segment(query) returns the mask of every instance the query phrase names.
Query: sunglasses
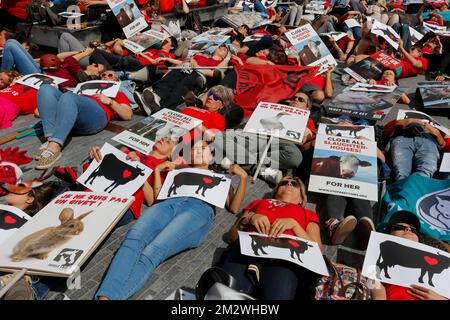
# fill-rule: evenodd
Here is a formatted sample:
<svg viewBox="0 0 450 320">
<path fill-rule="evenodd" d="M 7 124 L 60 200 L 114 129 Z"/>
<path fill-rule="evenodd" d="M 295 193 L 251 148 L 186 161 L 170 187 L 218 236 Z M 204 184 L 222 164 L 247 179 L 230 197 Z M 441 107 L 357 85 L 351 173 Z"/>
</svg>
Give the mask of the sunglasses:
<svg viewBox="0 0 450 320">
<path fill-rule="evenodd" d="M 307 103 L 307 100 L 306 99 L 302 97 L 294 96 L 293 98 L 292 96 L 292 101 L 298 101 L 303 103 Z"/>
<path fill-rule="evenodd" d="M 406 226 L 398 224 L 396 224 L 391 226 L 391 231 L 410 231 L 418 236 L 419 236 L 419 232 L 415 227 L 411 226 Z"/>
<path fill-rule="evenodd" d="M 111 73 L 103 73 L 102 72 L 101 77 L 114 78 L 115 78 L 115 74 Z"/>
<path fill-rule="evenodd" d="M 296 187 L 297 188 L 301 186 L 300 182 L 298 180 L 294 180 L 288 179 L 290 180 L 284 180 L 280 181 L 278 185 L 279 187 L 284 186 L 285 186 L 289 183 L 291 183 L 293 187 Z"/>
<path fill-rule="evenodd" d="M 208 95 L 208 97 L 212 97 L 212 99 L 216 101 L 220 101 L 223 102 L 220 96 L 217 95 L 211 92 L 209 92 Z"/>
</svg>

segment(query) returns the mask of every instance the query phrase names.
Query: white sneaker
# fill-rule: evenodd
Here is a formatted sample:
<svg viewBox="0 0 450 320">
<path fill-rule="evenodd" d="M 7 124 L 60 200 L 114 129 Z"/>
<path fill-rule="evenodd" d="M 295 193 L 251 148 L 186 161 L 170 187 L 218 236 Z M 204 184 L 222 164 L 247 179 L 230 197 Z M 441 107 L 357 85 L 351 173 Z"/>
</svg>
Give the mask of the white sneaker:
<svg viewBox="0 0 450 320">
<path fill-rule="evenodd" d="M 283 176 L 282 172 L 280 170 L 271 168 L 272 167 L 263 167 L 259 173 L 262 178 L 268 182 L 272 183 L 276 185 L 277 184 L 282 180 Z"/>
</svg>

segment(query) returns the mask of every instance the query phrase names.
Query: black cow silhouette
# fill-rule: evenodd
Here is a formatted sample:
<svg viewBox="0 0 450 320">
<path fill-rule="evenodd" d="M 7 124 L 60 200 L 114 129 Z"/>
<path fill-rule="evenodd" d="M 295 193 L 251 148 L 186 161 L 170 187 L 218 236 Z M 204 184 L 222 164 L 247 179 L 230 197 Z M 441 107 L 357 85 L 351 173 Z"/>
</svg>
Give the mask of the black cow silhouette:
<svg viewBox="0 0 450 320">
<path fill-rule="evenodd" d="M 432 280 L 433 275 L 437 273 L 438 274 L 450 267 L 450 258 L 439 254 L 440 253 L 434 254 L 428 252 L 402 245 L 392 241 L 385 241 L 380 244 L 380 255 L 378 258 L 376 263 L 377 267 L 377 277 L 380 279 L 381 272 L 384 271 L 385 278 L 390 278 L 388 271 L 388 267 L 403 266 L 401 267 L 421 269 L 421 273 L 418 282 L 423 284 L 423 278 L 427 272 L 428 274 L 428 284 L 434 287 Z"/>
<path fill-rule="evenodd" d="M 396 39 L 396 36 L 388 29 L 384 29 L 376 28 L 378 29 L 373 29 L 373 31 L 380 31 L 384 34 L 382 35 L 389 37 L 391 39 Z"/>
<path fill-rule="evenodd" d="M 84 91 L 89 90 L 96 90 L 95 93 L 103 93 L 103 91 L 110 88 L 116 84 L 114 83 L 106 83 L 92 82 L 89 82 L 82 84 L 76 93 L 79 94 L 84 93 Z"/>
<path fill-rule="evenodd" d="M 426 115 L 418 113 L 412 112 L 405 112 L 405 116 L 404 119 L 414 119 L 425 120 L 432 124 L 438 125 L 438 123 L 433 120 L 433 119 Z"/>
<path fill-rule="evenodd" d="M 102 176 L 108 180 L 113 181 L 111 185 L 104 189 L 105 193 L 110 188 L 109 192 L 111 192 L 120 185 L 124 185 L 131 181 L 135 180 L 136 177 L 144 175 L 144 170 L 137 167 L 133 167 L 122 161 L 117 158 L 114 154 L 110 153 L 105 155 L 102 162 L 100 164 L 89 176 L 84 183 L 89 184 L 87 183 L 93 184 L 95 180 L 98 176 Z"/>
<path fill-rule="evenodd" d="M 255 255 L 259 257 L 258 251 L 260 250 L 263 254 L 268 255 L 263 249 L 264 247 L 268 247 L 270 246 L 280 248 L 286 248 L 290 250 L 291 256 L 294 260 L 294 253 L 296 254 L 297 258 L 300 262 L 303 262 L 300 257 L 300 254 L 302 254 L 308 250 L 308 248 L 313 246 L 305 242 L 300 240 L 296 240 L 288 238 L 278 238 L 268 237 L 256 235 L 249 235 L 252 239 L 251 247 Z"/>
<path fill-rule="evenodd" d="M 17 229 L 27 222 L 27 220 L 11 212 L 0 210 L 0 230 L 6 230 Z"/>
<path fill-rule="evenodd" d="M 328 135 L 335 133 L 333 132 L 334 130 L 345 131 L 349 130 L 349 135 L 352 135 L 352 132 L 355 137 L 356 137 L 357 132 L 361 131 L 365 129 L 365 127 L 357 126 L 353 126 L 337 125 L 327 124 L 325 129 L 325 133 Z"/>
<path fill-rule="evenodd" d="M 42 84 L 48 84 L 53 85 L 54 83 L 54 79 L 45 75 L 35 74 L 37 75 L 31 75 L 21 79 L 23 82 L 27 82 L 31 79 L 33 79 L 36 81 L 32 84 L 36 86 L 39 82 L 42 86 Z"/>
<path fill-rule="evenodd" d="M 175 196 L 177 194 L 175 190 L 181 186 L 188 185 L 198 185 L 198 189 L 194 192 L 197 194 L 202 191 L 201 195 L 205 198 L 205 191 L 214 187 L 218 185 L 222 182 L 227 181 L 221 177 L 217 177 L 191 172 L 181 172 L 175 176 L 172 184 L 169 189 L 167 197 L 171 197 L 172 191 Z"/>
</svg>

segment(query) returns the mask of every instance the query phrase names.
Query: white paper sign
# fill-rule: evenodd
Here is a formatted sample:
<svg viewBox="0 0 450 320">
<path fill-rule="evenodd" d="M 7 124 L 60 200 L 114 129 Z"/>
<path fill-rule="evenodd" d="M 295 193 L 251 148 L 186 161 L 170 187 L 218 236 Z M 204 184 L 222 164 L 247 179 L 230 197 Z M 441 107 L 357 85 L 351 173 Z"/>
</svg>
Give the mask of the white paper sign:
<svg viewBox="0 0 450 320">
<path fill-rule="evenodd" d="M 67 81 L 68 80 L 62 78 L 39 73 L 35 73 L 23 76 L 16 81 L 16 83 L 24 85 L 38 90 L 42 84 L 49 84 L 55 86 Z"/>
<path fill-rule="evenodd" d="M 150 116 L 144 119 L 127 130 L 120 133 L 112 138 L 114 140 L 132 148 L 145 154 L 149 154 L 152 150 L 154 144 L 162 138 L 167 137 L 177 140 L 182 136 L 201 124 L 201 120 L 183 114 L 176 111 L 165 108 Z"/>
<path fill-rule="evenodd" d="M 95 80 L 80 83 L 74 88 L 73 92 L 77 94 L 84 95 L 90 95 L 103 94 L 111 98 L 115 98 L 120 88 L 120 82 L 111 81 Z"/>
<path fill-rule="evenodd" d="M 372 84 L 358 82 L 351 87 L 351 90 L 355 91 L 374 92 L 384 92 L 388 93 L 389 92 L 393 92 L 397 86 L 396 85 L 392 86 L 383 85 L 377 84 L 372 85 Z"/>
<path fill-rule="evenodd" d="M 118 22 L 125 34 L 127 38 L 131 37 L 140 31 L 148 27 L 148 25 L 140 11 L 134 0 L 106 0 Z"/>
<path fill-rule="evenodd" d="M 244 132 L 258 133 L 277 137 L 298 143 L 302 143 L 310 111 L 304 110 L 290 106 L 265 102 L 260 102 L 248 121 L 244 129 Z"/>
<path fill-rule="evenodd" d="M 380 22 L 376 20 L 374 20 L 371 31 L 371 33 L 381 36 L 384 39 L 393 47 L 397 50 L 399 45 L 398 45 L 397 41 L 400 37 L 396 31 L 391 27 Z"/>
<path fill-rule="evenodd" d="M 164 33 L 150 30 L 142 33 L 137 33 L 128 39 L 124 39 L 123 41 L 125 48 L 126 48 L 134 53 L 141 52 L 145 51 L 148 48 L 164 40 L 168 36 Z"/>
<path fill-rule="evenodd" d="M 334 39 L 336 41 L 338 41 L 346 36 L 347 36 L 347 34 L 343 32 L 331 32 L 327 33 L 323 33 L 319 34 L 322 36 L 326 36 L 330 38 L 330 37 Z"/>
<path fill-rule="evenodd" d="M 357 20 L 353 19 L 348 19 L 343 22 L 347 25 L 347 27 L 351 28 L 356 27 L 361 27 L 360 23 Z"/>
<path fill-rule="evenodd" d="M 105 194 L 85 192 L 66 192 L 58 196 L 18 230 L 15 234 L 4 243 L 0 252 L 0 270 L 9 271 L 26 268 L 28 274 L 39 274 L 68 277 L 81 266 L 107 235 L 122 216 L 134 200 L 134 197 L 121 197 Z"/>
<path fill-rule="evenodd" d="M 167 176 L 157 198 L 159 200 L 180 197 L 193 197 L 205 201 L 217 207 L 224 208 L 231 183 L 231 179 L 223 174 L 218 174 L 208 170 L 189 168 L 184 169 L 179 169 L 168 172 Z"/>
<path fill-rule="evenodd" d="M 372 141 L 376 141 L 375 140 L 374 126 L 354 125 L 328 124 L 324 123 L 319 123 L 318 134 L 323 134 L 335 136 L 349 137 L 350 138 L 364 137 Z"/>
<path fill-rule="evenodd" d="M 244 255 L 254 257 L 275 259 L 279 259 L 294 263 L 309 270 L 328 277 L 329 273 L 320 249 L 317 243 L 297 237 L 283 234 L 277 237 L 268 237 L 267 235 L 251 232 L 251 233 L 239 231 L 239 237 L 241 252 Z"/>
<path fill-rule="evenodd" d="M 411 44 L 413 45 L 417 42 L 422 39 L 424 35 L 419 32 L 413 28 L 409 27 L 409 29 L 411 40 Z"/>
<path fill-rule="evenodd" d="M 312 163 L 310 181 L 308 190 L 321 193 L 338 195 L 374 201 L 378 201 L 377 160 L 377 149 L 376 142 L 358 139 L 325 135 L 319 134 L 316 138 L 316 143 Z"/>
<path fill-rule="evenodd" d="M 98 192 L 102 192 L 126 196 L 131 196 L 143 185 L 152 172 L 152 170 L 138 161 L 127 160 L 124 153 L 107 143 L 106 142 L 100 151 L 104 159 L 99 163 L 94 159 L 86 171 L 79 177 L 77 181 L 85 186 L 89 189 Z"/>
<path fill-rule="evenodd" d="M 297 52 L 302 62 L 302 64 L 310 66 L 320 66 L 318 74 L 325 72 L 331 65 L 337 65 L 336 61 L 326 46 L 310 24 L 306 24 L 285 34 Z"/>
<path fill-rule="evenodd" d="M 362 273 L 366 277 L 386 283 L 407 287 L 409 287 L 414 284 L 430 289 L 450 299 L 450 254 L 441 250 L 410 240 L 399 237 L 372 231 L 365 257 Z"/>
<path fill-rule="evenodd" d="M 408 110 L 404 110 L 400 109 L 399 111 L 398 109 L 397 119 L 395 120 L 410 119 L 417 119 L 423 122 L 428 123 L 434 127 L 441 131 L 447 135 L 450 135 L 450 130 L 440 124 L 431 117 L 425 113 L 417 111 Z"/>
<path fill-rule="evenodd" d="M 430 31 L 437 33 L 441 33 L 446 32 L 447 28 L 444 26 L 440 26 L 426 22 L 423 22 L 423 26 Z"/>
<path fill-rule="evenodd" d="M 4 242 L 10 237 L 31 218 L 31 217 L 18 208 L 8 205 L 4 205 L 0 204 L 0 246 Z"/>
<path fill-rule="evenodd" d="M 439 172 L 450 172 L 450 153 L 444 153 L 443 156 Z"/>
</svg>

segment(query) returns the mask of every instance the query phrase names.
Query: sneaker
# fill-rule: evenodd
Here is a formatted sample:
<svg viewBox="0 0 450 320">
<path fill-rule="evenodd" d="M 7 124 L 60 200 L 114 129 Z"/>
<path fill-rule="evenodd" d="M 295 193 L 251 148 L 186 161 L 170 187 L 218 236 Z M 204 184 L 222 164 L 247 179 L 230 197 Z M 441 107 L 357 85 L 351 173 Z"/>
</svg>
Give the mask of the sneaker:
<svg viewBox="0 0 450 320">
<path fill-rule="evenodd" d="M 356 226 L 357 244 L 357 249 L 362 250 L 366 250 L 367 248 L 371 232 L 376 230 L 372 220 L 371 219 L 367 217 L 362 217 L 364 218 L 359 219 Z"/>
<path fill-rule="evenodd" d="M 47 149 L 49 142 L 47 141 L 43 143 L 38 150 L 35 156 L 34 157 L 35 160 L 39 160 L 39 159 L 41 156 L 42 152 L 46 149 Z"/>
<path fill-rule="evenodd" d="M 283 176 L 283 175 L 282 171 L 268 167 L 263 167 L 260 172 L 259 175 L 266 181 L 272 183 L 276 185 L 282 180 Z"/>
<path fill-rule="evenodd" d="M 157 102 L 157 97 L 155 93 L 149 88 L 145 88 L 143 92 L 143 100 L 148 107 L 153 111 L 155 112 L 160 110 L 161 108 L 158 101 Z"/>
<path fill-rule="evenodd" d="M 41 155 L 37 163 L 35 168 L 38 170 L 50 169 L 48 168 L 53 167 L 56 162 L 61 158 L 62 154 L 61 152 L 54 153 L 54 152 L 49 149 L 45 149 L 41 154 Z"/>
<path fill-rule="evenodd" d="M 3 298 L 5 300 L 35 300 L 36 298 L 32 286 L 32 281 L 31 276 L 25 275 L 10 288 L 6 293 Z M 8 284 L 13 278 L 12 274 L 1 277 L 2 282 L 6 282 L 6 280 Z"/>
<path fill-rule="evenodd" d="M 149 106 L 147 106 L 142 96 L 139 92 L 135 91 L 133 94 L 135 101 L 144 115 L 146 116 L 150 116 L 152 112 L 152 111 Z"/>
<path fill-rule="evenodd" d="M 354 230 L 357 223 L 357 219 L 351 215 L 346 217 L 340 221 L 333 218 L 326 221 L 326 225 L 327 225 L 332 245 L 339 245 L 343 243 L 351 232 Z"/>
</svg>

